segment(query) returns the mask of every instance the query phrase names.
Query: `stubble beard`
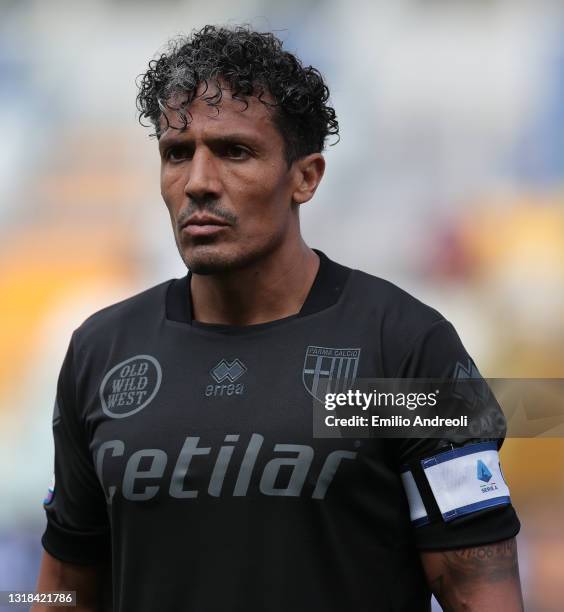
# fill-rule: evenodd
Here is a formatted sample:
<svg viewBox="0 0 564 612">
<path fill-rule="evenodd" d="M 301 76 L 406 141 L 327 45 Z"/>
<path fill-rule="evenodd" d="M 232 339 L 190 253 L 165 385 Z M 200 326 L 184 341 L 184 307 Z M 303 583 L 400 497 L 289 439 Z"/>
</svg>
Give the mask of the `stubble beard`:
<svg viewBox="0 0 564 612">
<path fill-rule="evenodd" d="M 178 250 L 185 265 L 193 274 L 222 276 L 232 272 L 250 267 L 274 251 L 280 243 L 279 237 L 274 237 L 268 243 L 247 250 L 242 244 L 238 249 L 236 244 L 233 248 L 222 248 L 211 241 L 207 244 L 202 241 L 199 245 L 189 250 L 184 250 L 181 243 L 177 242 Z"/>
</svg>

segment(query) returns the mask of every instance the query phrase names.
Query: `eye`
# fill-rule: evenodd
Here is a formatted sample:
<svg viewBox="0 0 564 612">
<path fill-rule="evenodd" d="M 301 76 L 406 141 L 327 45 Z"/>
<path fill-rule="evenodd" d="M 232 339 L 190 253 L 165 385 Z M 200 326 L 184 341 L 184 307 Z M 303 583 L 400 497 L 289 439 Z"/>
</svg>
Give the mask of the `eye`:
<svg viewBox="0 0 564 612">
<path fill-rule="evenodd" d="M 171 162 L 179 162 L 187 160 L 192 157 L 192 153 L 186 146 L 172 146 L 165 151 L 165 159 Z"/>
<path fill-rule="evenodd" d="M 251 152 L 245 147 L 241 145 L 227 145 L 225 151 L 226 156 L 232 159 L 236 160 L 240 160 L 247 159 L 251 156 Z"/>
</svg>

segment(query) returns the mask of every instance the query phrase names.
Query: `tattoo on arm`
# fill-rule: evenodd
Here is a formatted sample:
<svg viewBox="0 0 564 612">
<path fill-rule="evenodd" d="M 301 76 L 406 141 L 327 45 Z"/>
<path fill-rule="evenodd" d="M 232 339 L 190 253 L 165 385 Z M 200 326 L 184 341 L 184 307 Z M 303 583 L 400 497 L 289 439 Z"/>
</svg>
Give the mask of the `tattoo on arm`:
<svg viewBox="0 0 564 612">
<path fill-rule="evenodd" d="M 483 610 L 481 602 L 492 594 L 497 598 L 505 598 L 510 603 L 506 609 L 517 612 L 523 610 L 520 586 L 516 540 L 512 538 L 501 542 L 476 547 L 433 553 L 433 562 L 426 567 L 430 587 L 445 612 L 455 612 L 459 610 Z"/>
<path fill-rule="evenodd" d="M 504 541 L 493 544 L 444 552 L 442 553 L 450 574 L 453 578 L 457 578 L 465 582 L 479 581 L 496 582 L 519 577 L 515 538 Z"/>
</svg>

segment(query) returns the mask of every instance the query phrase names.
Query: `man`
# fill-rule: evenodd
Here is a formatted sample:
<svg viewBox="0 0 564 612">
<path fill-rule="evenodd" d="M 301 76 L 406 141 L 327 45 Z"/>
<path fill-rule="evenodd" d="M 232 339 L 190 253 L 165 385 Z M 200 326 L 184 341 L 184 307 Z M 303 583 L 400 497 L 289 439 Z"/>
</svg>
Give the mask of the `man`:
<svg viewBox="0 0 564 612">
<path fill-rule="evenodd" d="M 338 264 L 306 245 L 300 233 L 298 208 L 312 198 L 324 174 L 323 147 L 327 136 L 339 130 L 323 79 L 313 67 L 305 68 L 272 34 L 207 26 L 150 63 L 140 83 L 138 107 L 155 127 L 161 159 L 161 192 L 169 213 L 178 249 L 190 273 L 94 314 L 75 331 L 59 379 L 54 419 L 56 485 L 45 505 L 48 520 L 38 590 L 77 590 L 80 610 L 95 610 L 104 589 L 104 569 L 111 566 L 114 611 L 128 611 L 410 611 L 429 610 L 432 590 L 446 610 L 522 610 L 515 539 L 520 526 L 508 496 L 491 493 L 479 499 L 475 479 L 464 476 L 468 461 L 500 476 L 496 442 L 471 441 L 460 448 L 452 440 L 328 439 L 312 437 L 312 402 L 320 379 L 452 377 L 456 363 L 474 367 L 451 325 L 441 315 L 388 282 Z M 451 474 L 432 479 L 429 463 L 446 465 Z"/>
</svg>

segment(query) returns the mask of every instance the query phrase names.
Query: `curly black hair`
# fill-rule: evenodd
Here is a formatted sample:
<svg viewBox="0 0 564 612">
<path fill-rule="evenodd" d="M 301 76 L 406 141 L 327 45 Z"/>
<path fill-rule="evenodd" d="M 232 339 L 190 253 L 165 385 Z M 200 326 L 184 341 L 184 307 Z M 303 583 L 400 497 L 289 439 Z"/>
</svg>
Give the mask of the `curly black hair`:
<svg viewBox="0 0 564 612">
<path fill-rule="evenodd" d="M 151 136 L 160 137 L 160 121 L 164 108 L 177 111 L 185 129 L 191 120 L 188 106 L 194 99 L 199 85 L 205 83 L 204 92 L 199 94 L 209 105 L 217 108 L 222 98 L 220 79 L 230 88 L 232 96 L 245 102 L 247 97 L 255 96 L 265 105 L 274 107 L 273 120 L 285 142 L 285 156 L 288 164 L 311 153 L 322 151 L 328 135 L 336 135 L 338 140 L 339 128 L 334 109 L 328 105 L 329 90 L 318 70 L 310 66 L 304 67 L 299 59 L 282 48 L 282 42 L 271 33 L 259 33 L 244 25 L 231 28 L 208 25 L 188 36 L 176 38 L 169 42 L 167 51 L 149 62 L 148 71 L 138 77 L 139 92 L 136 99 L 140 124 L 147 117 L 156 130 Z M 184 101 L 175 107 L 171 102 L 179 93 Z M 209 83 L 216 84 L 215 93 L 206 95 Z"/>
</svg>

